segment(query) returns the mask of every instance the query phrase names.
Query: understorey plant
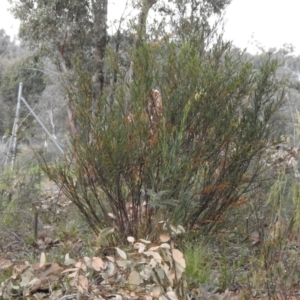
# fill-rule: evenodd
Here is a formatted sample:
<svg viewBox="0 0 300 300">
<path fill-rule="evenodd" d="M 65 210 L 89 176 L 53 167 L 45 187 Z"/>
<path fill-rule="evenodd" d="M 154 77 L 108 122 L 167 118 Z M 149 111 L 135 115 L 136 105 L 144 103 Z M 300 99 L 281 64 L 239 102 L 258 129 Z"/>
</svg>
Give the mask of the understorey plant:
<svg viewBox="0 0 300 300">
<path fill-rule="evenodd" d="M 168 4 L 147 0 L 136 3 L 137 16 L 129 16 L 125 27 L 124 18 L 120 20 L 117 32 L 109 37 L 107 22 L 108 1 L 51 1 L 36 1 L 15 5 L 14 12 L 21 21 L 21 37 L 35 51 L 37 56 L 49 59 L 56 65 L 66 95 L 70 128 L 69 151 L 58 163 L 51 163 L 41 160 L 43 169 L 86 218 L 95 233 L 106 227 L 115 227 L 119 239 L 126 243 L 126 236 L 144 237 L 157 235 L 156 221 L 168 219 L 172 225 L 181 224 L 190 230 L 199 228 L 206 234 L 222 223 L 224 213 L 260 185 L 259 176 L 265 167 L 262 162 L 267 148 L 276 136 L 276 114 L 282 103 L 284 96 L 282 83 L 275 78 L 278 61 L 267 53 L 257 69 L 242 53 L 233 53 L 230 42 L 226 42 L 218 32 L 218 27 L 207 22 L 210 16 L 218 14 L 225 8 L 228 1 L 219 1 L 217 5 L 212 1 L 172 1 Z M 158 29 L 155 18 L 160 16 L 162 21 Z M 152 13 L 156 14 L 154 19 L 147 16 Z"/>
<path fill-rule="evenodd" d="M 175 224 L 181 223 L 189 229 L 201 228 L 206 233 L 221 223 L 225 212 L 246 201 L 252 191 L 261 187 L 259 179 L 266 166 L 262 163 L 270 142 L 274 137 L 276 111 L 280 106 L 283 95 L 278 92 L 278 83 L 274 80 L 277 64 L 271 57 L 266 57 L 259 71 L 253 71 L 251 64 L 241 58 L 235 59 L 231 56 L 229 46 L 221 42 L 208 51 L 200 55 L 197 42 L 192 40 L 181 45 L 169 41 L 158 49 L 153 50 L 148 44 L 133 52 L 135 79 L 128 85 L 119 83 L 115 90 L 113 106 L 96 114 L 89 114 L 88 96 L 92 91 L 91 77 L 79 70 L 77 75 L 83 86 L 74 97 L 79 97 L 75 108 L 79 131 L 71 139 L 71 155 L 65 161 L 55 166 L 44 165 L 45 171 L 60 187 L 86 217 L 94 231 L 98 233 L 101 228 L 114 225 L 120 234 L 120 238 L 130 235 L 139 236 L 155 235 L 155 223 L 165 217 Z M 99 99 L 99 107 L 105 107 L 106 97 Z M 88 85 L 91 90 L 85 90 Z"/>
</svg>

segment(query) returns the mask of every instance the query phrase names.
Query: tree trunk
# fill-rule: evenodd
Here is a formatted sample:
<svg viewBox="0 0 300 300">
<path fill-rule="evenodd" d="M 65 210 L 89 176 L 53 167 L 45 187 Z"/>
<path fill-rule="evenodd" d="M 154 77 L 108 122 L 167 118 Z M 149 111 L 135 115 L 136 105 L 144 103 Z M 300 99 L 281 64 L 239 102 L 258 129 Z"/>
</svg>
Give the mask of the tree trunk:
<svg viewBox="0 0 300 300">
<path fill-rule="evenodd" d="M 92 110 L 94 114 L 99 113 L 100 107 L 98 106 L 99 100 L 103 95 L 103 91 L 105 83 L 104 62 L 105 53 L 107 45 L 107 22 L 108 4 L 108 0 L 93 0 L 92 3 L 95 18 L 94 23 L 94 48 L 95 68 L 93 78 L 95 90 L 94 93 L 94 98 Z"/>
</svg>

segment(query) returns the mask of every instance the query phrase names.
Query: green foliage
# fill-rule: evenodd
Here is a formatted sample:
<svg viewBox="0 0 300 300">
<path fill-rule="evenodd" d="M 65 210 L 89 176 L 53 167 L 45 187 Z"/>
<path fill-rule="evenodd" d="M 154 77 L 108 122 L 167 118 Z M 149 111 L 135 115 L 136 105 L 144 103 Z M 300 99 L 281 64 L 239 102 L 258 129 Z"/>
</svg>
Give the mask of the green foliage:
<svg viewBox="0 0 300 300">
<path fill-rule="evenodd" d="M 35 61 L 33 57 L 27 56 L 29 57 L 23 57 L 10 61 L 3 74 L 0 88 L 0 92 L 2 101 L 2 109 L 0 113 L 2 124 L 0 124 L 1 130 L 7 133 L 11 131 L 14 117 L 15 115 L 15 109 L 17 101 L 19 83 L 23 81 L 23 97 L 32 105 L 32 98 L 42 92 L 46 88 L 45 76 L 40 72 L 41 64 Z M 28 117 L 28 111 L 24 111 L 22 110 L 20 114 L 21 118 L 27 116 L 26 120 L 23 125 L 30 126 L 33 117 Z"/>
<path fill-rule="evenodd" d="M 282 102 L 283 96 L 279 91 L 280 86 L 274 78 L 278 63 L 271 57 L 266 57 L 259 70 L 254 72 L 251 64 L 242 57 L 232 58 L 229 45 L 219 42 L 211 47 L 211 51 L 201 52 L 201 41 L 192 38 L 181 45 L 168 40 L 160 47 L 153 47 L 147 43 L 143 44 L 132 53 L 134 80 L 128 85 L 121 82 L 116 85 L 114 97 L 115 104 L 107 112 L 106 107 L 106 94 L 99 100 L 98 105 L 102 110 L 94 114 L 90 113 L 91 97 L 93 86 L 90 76 L 80 68 L 76 69 L 78 86 L 72 93 L 74 108 L 79 134 L 73 136 L 71 142 L 76 156 L 73 167 L 69 162 L 53 168 L 44 168 L 50 176 L 86 216 L 95 232 L 108 225 L 117 226 L 121 234 L 138 236 L 150 234 L 154 229 L 155 220 L 167 218 L 176 223 L 181 223 L 192 229 L 201 225 L 206 232 L 210 231 L 227 209 L 236 202 L 257 183 L 258 175 L 264 168 L 260 162 L 263 157 L 274 132 L 273 119 Z M 74 174 L 75 181 L 67 174 Z M 158 91 L 153 90 L 153 86 L 157 87 Z"/>
<path fill-rule="evenodd" d="M 55 0 L 45 1 L 39 1 L 25 1 L 21 4 L 16 4 L 15 1 L 10 1 L 15 4 L 13 11 L 15 15 L 21 22 L 19 36 L 29 47 L 41 56 L 46 57 L 50 57 L 55 64 L 59 66 L 64 61 L 65 68 L 72 68 L 72 60 L 77 57 L 83 59 L 85 63 L 90 60 L 90 58 L 93 54 L 91 49 L 96 41 L 92 41 L 90 37 L 92 36 L 96 37 L 91 19 L 93 18 L 93 10 L 89 2 L 85 0 L 79 1 L 59 1 Z M 90 63 L 88 67 L 93 68 L 93 64 Z M 96 5 L 102 5 L 101 3 Z"/>
<path fill-rule="evenodd" d="M 191 10 L 191 1 L 173 2 L 174 14 L 165 7 L 158 12 L 169 17 L 172 35 L 164 30 L 160 32 L 146 23 L 147 15 L 154 2 L 145 1 L 136 6 L 140 9 L 138 25 L 132 20 L 132 27 L 126 30 L 135 36 L 133 43 L 122 43 L 120 29 L 116 36 L 116 44 L 108 44 L 106 25 L 107 1 L 90 6 L 87 1 L 63 2 L 51 1 L 30 3 L 26 1 L 21 5 L 15 5 L 14 13 L 22 22 L 21 35 L 41 56 L 46 55 L 63 71 L 62 78 L 68 97 L 68 110 L 72 132 L 70 140 L 72 157 L 68 157 L 57 166 L 48 165 L 44 162 L 43 168 L 84 215 L 96 233 L 107 227 L 117 227 L 120 239 L 130 236 L 141 237 L 156 234 L 156 221 L 169 219 L 173 224 L 181 224 L 190 229 L 201 228 L 206 234 L 219 224 L 225 212 L 247 193 L 259 185 L 258 176 L 263 170 L 262 159 L 275 131 L 274 119 L 283 100 L 282 83 L 275 79 L 278 61 L 268 54 L 257 69 L 240 53 L 232 55 L 230 43 L 222 42 L 222 36 L 217 35 L 214 27 L 208 25 L 208 18 L 226 7 L 227 1 L 214 2 L 197 0 Z"/>
<path fill-rule="evenodd" d="M 183 247 L 183 251 L 186 262 L 186 268 L 185 272 L 187 280 L 190 285 L 194 285 L 196 286 L 200 284 L 209 283 L 213 278 L 213 272 L 212 268 L 213 266 L 214 254 L 212 250 L 204 242 L 197 241 L 190 241 L 185 243 Z"/>
<path fill-rule="evenodd" d="M 39 69 L 40 69 L 41 65 L 35 61 L 33 57 L 28 56 L 28 57 L 19 58 L 12 62 L 10 64 L 6 69 L 3 75 L 3 81 L 1 87 L 1 93 L 3 97 L 5 102 L 12 101 L 16 104 L 16 100 L 18 93 L 18 87 L 20 82 L 23 82 L 24 88 L 23 93 L 24 97 L 30 94 L 40 94 L 45 88 L 45 78 Z"/>
<path fill-rule="evenodd" d="M 299 193 L 298 180 L 289 175 L 283 175 L 281 174 L 267 194 L 262 207 L 257 206 L 255 214 L 257 215 L 257 227 L 249 227 L 250 238 L 253 234 L 253 230 L 257 232 L 260 225 L 260 231 L 258 237 L 254 240 L 252 248 L 255 254 L 248 258 L 247 262 L 248 278 L 247 282 L 248 290 L 245 294 L 247 298 L 252 297 L 256 290 L 264 290 L 270 299 L 278 297 L 278 294 L 292 296 L 298 281 L 299 266 L 295 263 L 299 258 L 299 251 L 297 250 L 299 241 Z"/>
<path fill-rule="evenodd" d="M 17 44 L 16 45 L 15 41 L 12 41 L 10 36 L 6 34 L 5 30 L 4 29 L 0 29 L 0 60 L 1 64 L 3 62 L 7 63 L 8 60 L 13 59 L 18 55 L 21 51 Z M 2 70 L 0 68 L 0 75 L 2 72 Z M 0 79 L 0 85 L 1 83 L 1 79 Z M 1 74 L 0 76 L 0 77 L 1 78 Z"/>
<path fill-rule="evenodd" d="M 32 171 L 28 168 L 18 169 L 17 164 L 14 172 L 9 170 L 3 171 L 0 176 L 0 212 L 2 216 L 0 223 L 0 237 L 4 240 L 5 235 L 9 235 L 13 232 L 17 232 L 20 236 L 24 235 L 33 234 L 33 203 L 40 193 L 41 171 L 37 168 Z"/>
<path fill-rule="evenodd" d="M 270 154 L 269 147 L 275 145 L 281 134 L 278 113 L 286 114 L 286 107 L 282 108 L 285 71 L 275 57 L 286 56 L 286 52 L 250 57 L 225 43 L 208 21 L 211 16 L 225 8 L 229 1 L 161 1 L 152 7 L 153 1 L 136 1 L 136 7 L 141 12 L 136 19 L 128 19 L 129 28 L 124 29 L 121 20 L 118 32 L 108 39 L 106 24 L 106 1 L 87 1 L 14 1 L 14 13 L 21 21 L 21 36 L 39 58 L 48 58 L 56 65 L 68 99 L 68 108 L 71 130 L 68 154 L 55 164 L 48 159 L 41 157 L 41 167 L 75 205 L 97 235 L 96 242 L 90 242 L 91 235 L 72 211 L 62 217 L 47 212 L 39 218 L 57 223 L 56 234 L 64 241 L 63 250 L 75 251 L 72 243 L 78 236 L 78 232 L 89 240 L 89 253 L 96 243 L 96 255 L 76 262 L 67 255 L 64 262 L 68 269 L 64 274 L 59 264 L 46 264 L 42 254 L 40 272 L 53 267 L 60 281 L 56 296 L 63 297 L 61 285 L 69 291 L 91 292 L 95 298 L 99 290 L 93 288 L 87 283 L 109 282 L 112 269 L 116 271 L 122 288 L 131 293 L 142 287 L 148 292 L 166 294 L 170 288 L 183 298 L 188 298 L 184 291 L 191 287 L 202 291 L 209 286 L 210 291 L 233 289 L 242 290 L 246 299 L 254 298 L 262 290 L 271 299 L 277 297 L 278 289 L 284 289 L 283 294 L 289 298 L 289 289 L 297 287 L 299 254 L 291 248 L 299 244 L 299 186 L 290 176 L 282 176 L 273 184 L 274 175 L 267 165 Z M 8 226 L 32 242 L 31 213 L 31 200 L 40 196 L 40 167 L 32 167 L 25 173 L 4 177 L 0 183 L 1 193 L 2 229 L 7 230 Z M 1 87 L 5 95 L 16 95 L 17 74 L 41 80 L 38 73 L 24 72 L 38 67 L 33 59 L 23 66 L 21 62 L 6 70 L 6 85 Z M 4 285 L 10 291 L 23 280 L 29 285 L 22 286 L 24 293 L 32 288 L 28 282 L 38 282 L 33 265 L 6 280 Z M 183 271 L 183 264 L 177 265 L 172 251 L 177 247 L 184 253 L 186 277 L 176 278 L 175 273 Z M 146 20 L 150 8 L 163 17 L 159 26 Z M 199 235 L 207 237 L 207 233 L 212 233 L 207 243 L 199 242 Z M 177 235 L 184 232 L 182 224 L 189 230 L 184 241 Z M 296 79 L 288 85 L 296 91 L 298 87 Z M 182 254 L 173 251 L 179 261 L 183 262 Z M 120 285 L 113 281 L 112 288 L 119 289 Z M 287 64 L 291 64 L 294 60 L 287 56 Z M 43 89 L 42 82 L 34 87 Z M 206 298 L 195 291 L 199 299 Z M 214 295 L 215 299 L 228 296 Z M 21 217 L 16 221 L 17 212 Z"/>
<path fill-rule="evenodd" d="M 9 37 L 2 28 L 0 31 L 0 134 L 4 133 L 7 125 L 9 110 L 7 101 L 4 104 L 4 98 L 1 91 L 4 83 L 4 78 L 6 71 L 9 66 L 16 58 L 16 56 L 20 55 L 20 48 L 15 43 L 10 41 L 10 37 Z M 17 91 L 14 95 L 16 100 Z"/>
<path fill-rule="evenodd" d="M 8 54 L 6 53 L 10 43 L 10 38 L 5 32 L 2 28 L 0 31 L 0 56 L 5 55 L 3 54 Z"/>
</svg>

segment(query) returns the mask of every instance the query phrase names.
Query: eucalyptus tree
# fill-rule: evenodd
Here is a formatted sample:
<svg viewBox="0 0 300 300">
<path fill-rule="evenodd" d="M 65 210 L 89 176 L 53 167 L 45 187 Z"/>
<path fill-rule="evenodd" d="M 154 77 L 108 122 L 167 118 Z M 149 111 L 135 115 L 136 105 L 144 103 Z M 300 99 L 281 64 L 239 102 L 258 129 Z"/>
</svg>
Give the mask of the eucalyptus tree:
<svg viewBox="0 0 300 300">
<path fill-rule="evenodd" d="M 0 57 L 1 57 L 8 52 L 7 51 L 7 50 L 9 46 L 10 42 L 10 37 L 6 34 L 4 29 L 1 29 L 0 32 Z"/>
<path fill-rule="evenodd" d="M 76 67 L 87 71 L 93 79 L 93 92 L 92 111 L 101 110 L 97 105 L 97 99 L 103 95 L 105 86 L 110 79 L 111 74 L 107 71 L 104 65 L 105 56 L 109 47 L 110 49 L 107 24 L 108 10 L 108 0 L 37 0 L 19 1 L 9 0 L 13 5 L 13 12 L 21 22 L 19 37 L 41 56 L 48 57 L 56 64 L 61 71 L 72 77 L 72 70 Z M 166 35 L 164 28 L 167 19 L 170 25 L 169 32 L 175 27 L 182 36 L 186 34 L 182 29 L 189 31 L 193 29 L 198 30 L 199 23 L 208 26 L 208 19 L 213 13 L 218 13 L 227 6 L 228 0 L 215 0 L 171 1 L 167 6 L 164 1 L 152 0 L 142 0 L 131 3 L 132 7 L 139 11 L 136 20 L 129 19 L 134 28 L 133 33 L 136 41 L 147 36 L 146 31 L 147 18 L 150 11 L 155 9 L 161 19 L 159 28 L 154 28 L 150 25 L 155 34 L 157 40 Z M 75 121 L 76 117 L 73 110 L 73 99 L 69 93 L 69 116 L 73 130 L 77 131 Z M 119 52 L 120 43 L 117 39 L 114 51 Z M 124 26 L 119 25 L 118 31 L 119 35 Z M 151 36 L 150 32 L 147 39 Z"/>
</svg>

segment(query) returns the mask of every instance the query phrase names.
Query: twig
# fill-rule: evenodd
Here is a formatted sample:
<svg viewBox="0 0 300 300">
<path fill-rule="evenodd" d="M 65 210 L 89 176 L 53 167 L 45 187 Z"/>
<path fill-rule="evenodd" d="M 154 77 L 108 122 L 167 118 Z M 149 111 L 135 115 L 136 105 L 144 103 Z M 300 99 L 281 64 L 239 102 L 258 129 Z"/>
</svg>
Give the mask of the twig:
<svg viewBox="0 0 300 300">
<path fill-rule="evenodd" d="M 65 295 L 58 300 L 67 300 L 72 299 L 78 295 L 76 294 L 72 294 L 68 295 Z"/>
</svg>

